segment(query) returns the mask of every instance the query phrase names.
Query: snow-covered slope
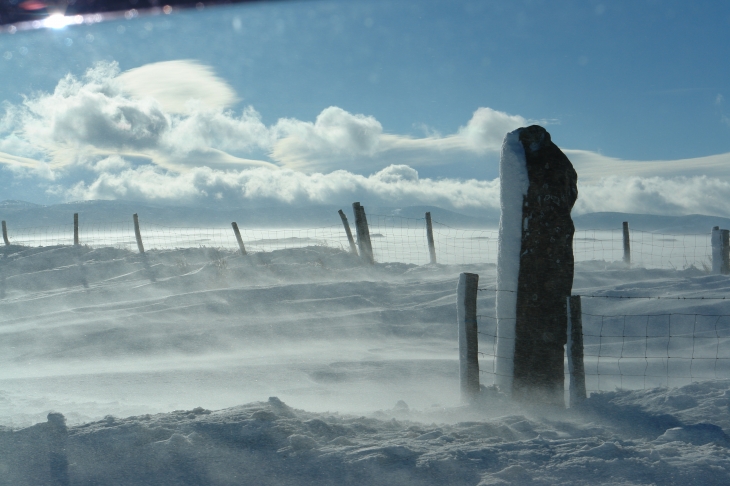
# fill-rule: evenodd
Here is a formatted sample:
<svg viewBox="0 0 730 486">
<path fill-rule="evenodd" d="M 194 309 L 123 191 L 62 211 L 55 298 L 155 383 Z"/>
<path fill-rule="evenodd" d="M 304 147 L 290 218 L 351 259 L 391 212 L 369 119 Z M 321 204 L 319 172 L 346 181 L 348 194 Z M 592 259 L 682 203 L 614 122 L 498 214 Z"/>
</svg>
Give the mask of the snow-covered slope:
<svg viewBox="0 0 730 486">
<path fill-rule="evenodd" d="M 221 484 L 323 484 L 476 485 L 505 484 L 688 484 L 721 485 L 730 482 L 730 437 L 709 420 L 729 423 L 730 380 L 667 390 L 609 393 L 591 396 L 581 411 L 547 413 L 510 406 L 509 413 L 489 419 L 495 408 L 504 413 L 504 398 L 493 396 L 470 408 L 428 413 L 412 412 L 404 402 L 366 417 L 294 410 L 276 397 L 215 412 L 198 407 L 164 414 L 120 418 L 112 417 L 70 428 L 65 448 L 70 484 Z M 0 462 L 4 472 L 0 484 L 42 484 L 51 474 L 47 466 L 29 470 L 24 464 L 42 464 L 48 450 L 40 446 L 50 427 L 45 423 L 14 433 L 0 431 Z M 460 416 L 462 422 L 447 421 Z"/>
<path fill-rule="evenodd" d="M 494 287 L 495 265 L 468 266 L 383 264 L 367 266 L 343 251 L 320 246 L 243 256 L 207 248 L 149 252 L 145 258 L 125 250 L 58 247 L 34 248 L 8 247 L 0 253 L 0 421 L 0 484 L 45 484 L 49 474 L 49 438 L 48 412 L 63 413 L 69 426 L 65 450 L 70 484 L 723 484 L 729 483 L 730 382 L 721 379 L 678 387 L 591 394 L 583 410 L 560 411 L 520 408 L 489 387 L 482 401 L 470 409 L 459 405 L 455 292 L 459 272 L 479 273 L 481 287 Z M 573 293 L 621 296 L 730 296 L 730 278 L 696 270 L 648 270 L 598 262 L 578 263 Z M 662 300 L 585 298 L 583 312 L 609 315 L 669 313 L 730 314 L 730 300 Z M 494 315 L 494 292 L 479 292 L 479 315 Z"/>
</svg>

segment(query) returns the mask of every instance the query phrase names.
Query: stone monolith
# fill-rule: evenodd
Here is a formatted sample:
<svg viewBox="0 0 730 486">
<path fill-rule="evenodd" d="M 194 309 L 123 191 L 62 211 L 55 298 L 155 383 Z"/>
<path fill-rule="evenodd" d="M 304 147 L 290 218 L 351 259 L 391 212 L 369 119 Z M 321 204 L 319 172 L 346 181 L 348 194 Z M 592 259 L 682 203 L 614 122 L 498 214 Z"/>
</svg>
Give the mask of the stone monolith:
<svg viewBox="0 0 730 486">
<path fill-rule="evenodd" d="M 517 288 L 512 396 L 517 400 L 562 405 L 564 401 L 564 346 L 567 340 L 567 312 L 566 297 L 571 294 L 574 272 L 574 261 L 572 245 L 574 226 L 570 213 L 577 197 L 577 174 L 568 158 L 551 140 L 550 134 L 541 126 L 531 126 L 519 130 L 519 141 L 523 147 L 529 185 L 522 204 L 522 234 Z"/>
</svg>

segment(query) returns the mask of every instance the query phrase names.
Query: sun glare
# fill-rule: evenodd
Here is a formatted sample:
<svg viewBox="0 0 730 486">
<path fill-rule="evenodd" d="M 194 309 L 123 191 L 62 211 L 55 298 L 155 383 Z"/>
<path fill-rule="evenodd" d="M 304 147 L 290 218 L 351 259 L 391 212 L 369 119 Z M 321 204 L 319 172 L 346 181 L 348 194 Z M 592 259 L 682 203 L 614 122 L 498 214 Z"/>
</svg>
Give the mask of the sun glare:
<svg viewBox="0 0 730 486">
<path fill-rule="evenodd" d="M 83 22 L 83 18 L 81 15 L 71 16 L 65 16 L 62 14 L 53 14 L 41 22 L 44 27 L 55 29 L 60 29 L 72 24 L 79 24 Z"/>
</svg>

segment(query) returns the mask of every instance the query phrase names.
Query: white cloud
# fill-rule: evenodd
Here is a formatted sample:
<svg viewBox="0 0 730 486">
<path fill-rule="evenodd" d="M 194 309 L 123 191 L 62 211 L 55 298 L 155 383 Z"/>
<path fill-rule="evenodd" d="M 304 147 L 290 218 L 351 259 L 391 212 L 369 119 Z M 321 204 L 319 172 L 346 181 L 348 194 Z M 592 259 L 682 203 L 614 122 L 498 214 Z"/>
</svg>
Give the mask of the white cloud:
<svg viewBox="0 0 730 486">
<path fill-rule="evenodd" d="M 478 152 L 493 151 L 500 151 L 505 134 L 514 130 L 520 127 L 524 127 L 528 125 L 528 120 L 521 116 L 517 115 L 510 115 L 504 112 L 497 111 L 487 107 L 481 107 L 474 112 L 472 118 L 468 121 L 467 125 L 459 129 L 458 135 L 464 138 L 469 147 Z"/>
<path fill-rule="evenodd" d="M 578 214 L 582 213 L 607 211 L 670 215 L 687 214 L 727 215 L 730 210 L 730 181 L 704 176 L 666 178 L 662 177 L 612 176 L 594 182 L 579 184 L 579 197 L 574 210 Z"/>
<path fill-rule="evenodd" d="M 88 183 L 82 181 L 65 188 L 56 185 L 54 192 L 70 200 L 119 199 L 194 203 L 200 201 L 233 203 L 344 204 L 354 199 L 361 199 L 371 204 L 394 205 L 433 205 L 454 209 L 475 208 L 499 210 L 499 180 L 421 179 L 414 168 L 403 165 L 393 165 L 367 176 L 340 170 L 327 173 L 304 174 L 290 169 L 273 170 L 266 168 L 238 170 L 219 170 L 206 167 L 197 167 L 181 173 L 164 170 L 148 164 L 132 167 L 117 159 L 111 158 L 102 163 L 112 166 L 106 171 L 96 170 Z M 730 210 L 730 182 L 706 176 L 664 178 L 660 177 L 613 176 L 591 181 L 579 182 L 579 195 L 573 214 L 608 211 L 656 214 L 727 214 Z"/>
<path fill-rule="evenodd" d="M 217 77 L 212 69 L 193 60 L 175 60 L 153 63 L 129 70 L 116 77 L 123 90 L 138 99 L 154 98 L 166 112 L 180 114 L 190 111 L 189 101 L 194 100 L 205 109 L 221 109 L 232 105 L 238 100 L 235 91 L 223 80 Z"/>
<path fill-rule="evenodd" d="M 464 126 L 448 136 L 433 132 L 421 139 L 387 132 L 374 116 L 350 113 L 336 106 L 325 108 L 313 122 L 285 118 L 268 127 L 252 106 L 239 113 L 224 109 L 230 97 L 211 101 L 190 95 L 192 88 L 161 103 L 159 86 L 143 94 L 128 87 L 161 69 L 160 64 L 136 72 L 134 76 L 121 75 L 115 63 L 101 63 L 80 78 L 69 75 L 63 78 L 52 93 L 35 94 L 19 105 L 5 104 L 0 124 L 0 164 L 10 170 L 16 180 L 45 187 L 54 180 L 53 193 L 69 199 L 127 199 L 176 201 L 180 200 L 269 201 L 284 203 L 341 203 L 357 199 L 392 205 L 429 204 L 452 208 L 499 208 L 498 180 L 420 179 L 417 171 L 420 167 L 468 162 L 480 167 L 495 166 L 505 132 L 536 122 L 486 107 L 478 108 Z M 639 161 L 623 160 L 587 151 L 563 149 L 578 171 L 580 195 L 575 212 L 612 211 L 664 214 L 726 214 L 730 207 L 730 153 L 680 160 Z M 183 61 L 171 67 L 202 72 L 201 88 L 223 91 L 211 71 L 193 62 Z"/>
<path fill-rule="evenodd" d="M 202 109 L 192 104 L 188 117 L 172 117 L 171 129 L 163 136 L 161 144 L 165 149 L 176 155 L 197 150 L 204 150 L 210 148 L 243 153 L 258 149 L 267 151 L 271 149 L 273 141 L 270 131 L 263 123 L 259 113 L 251 107 L 246 107 L 240 117 L 229 111 L 225 112 L 207 109 Z"/>
<path fill-rule="evenodd" d="M 371 173 L 399 162 L 415 166 L 446 165 L 487 156 L 494 166 L 504 133 L 529 122 L 525 118 L 484 107 L 476 110 L 470 120 L 454 134 L 442 136 L 437 133 L 421 138 L 386 133 L 376 117 L 363 114 L 354 114 L 335 106 L 323 109 L 313 122 L 283 117 L 270 127 L 263 124 L 260 113 L 248 106 L 239 115 L 223 108 L 235 98 L 235 93 L 208 68 L 193 61 L 172 61 L 143 66 L 121 74 L 116 63 L 99 63 L 80 78 L 69 75 L 60 80 L 53 93 L 36 93 L 17 106 L 6 104 L 4 117 L 0 120 L 0 152 L 42 161 L 57 169 L 77 165 L 85 166 L 112 156 L 143 158 L 154 164 L 179 171 L 195 167 L 234 168 L 264 166 L 280 166 L 308 172 L 318 172 L 345 169 L 360 173 Z"/>
<path fill-rule="evenodd" d="M 373 157 L 378 151 L 380 139 L 383 131 L 381 124 L 373 117 L 359 114 L 354 115 L 338 107 L 332 106 L 323 110 L 317 117 L 314 123 L 291 119 L 280 119 L 272 129 L 278 140 L 273 147 L 272 157 L 288 167 L 305 169 L 310 167 L 345 163 L 357 157 Z"/>
<path fill-rule="evenodd" d="M 691 177 L 702 175 L 730 179 L 730 153 L 688 159 L 640 161 L 636 160 L 625 160 L 606 156 L 594 152 L 579 150 L 563 149 L 578 173 L 579 181 L 595 181 L 599 179 L 611 177 L 619 174 L 624 177 L 629 176 L 652 177 L 657 176 L 666 177 Z"/>
<path fill-rule="evenodd" d="M 282 203 L 317 204 L 348 202 L 356 195 L 367 201 L 391 204 L 431 204 L 455 208 L 475 207 L 490 208 L 499 207 L 498 181 L 420 179 L 416 170 L 406 166 L 391 166 L 367 177 L 342 170 L 327 173 L 304 174 L 289 169 L 275 170 L 260 168 L 237 171 L 222 171 L 205 167 L 195 168 L 183 173 L 170 172 L 148 165 L 113 172 L 100 173 L 91 183 L 79 182 L 65 192 L 66 198 L 77 200 L 106 199 L 121 199 L 183 201 L 193 201 L 212 198 L 229 202 L 246 201 L 270 201 Z"/>
<path fill-rule="evenodd" d="M 35 163 L 48 163 L 52 169 L 61 170 L 71 165 L 87 167 L 112 156 L 140 158 L 161 166 L 183 170 L 191 164 L 227 167 L 264 166 L 277 167 L 269 162 L 237 156 L 253 151 L 269 151 L 272 145 L 271 132 L 261 121 L 260 116 L 253 108 L 246 108 L 239 117 L 231 112 L 209 107 L 199 100 L 187 101 L 188 113 L 183 115 L 167 112 L 154 97 L 135 98 L 123 91 L 117 63 L 99 63 L 80 79 L 70 75 L 61 79 L 52 93 L 41 93 L 25 99 L 22 105 L 5 104 L 5 112 L 0 122 L 0 162 L 18 165 L 17 157 L 35 159 Z M 188 63 L 187 68 L 202 66 Z M 150 72 L 157 72 L 158 66 Z"/>
<path fill-rule="evenodd" d="M 118 172 L 122 170 L 130 168 L 131 164 L 127 161 L 118 155 L 113 155 L 94 163 L 90 167 L 94 172 L 101 173 Z"/>
<path fill-rule="evenodd" d="M 528 125 L 532 122 L 518 115 L 512 115 L 485 107 L 476 110 L 469 121 L 454 134 L 443 136 L 435 132 L 422 138 L 383 133 L 382 125 L 372 116 L 354 115 L 337 107 L 330 107 L 322 111 L 314 123 L 288 119 L 279 120 L 273 128 L 277 138 L 271 156 L 284 166 L 303 170 L 332 170 L 345 167 L 351 170 L 364 171 L 382 168 L 398 160 L 419 166 L 444 165 L 461 161 L 466 157 L 498 155 L 505 134 L 519 127 Z"/>
<path fill-rule="evenodd" d="M 103 63 L 88 71 L 82 82 L 69 74 L 61 80 L 52 94 L 26 99 L 24 112 L 16 115 L 22 125 L 20 132 L 28 142 L 52 152 L 55 148 L 76 147 L 83 150 L 86 146 L 113 149 L 128 149 L 139 150 L 153 148 L 158 144 L 161 136 L 169 127 L 169 120 L 154 99 L 133 100 L 120 93 L 115 77 L 119 70 L 115 63 Z"/>
</svg>

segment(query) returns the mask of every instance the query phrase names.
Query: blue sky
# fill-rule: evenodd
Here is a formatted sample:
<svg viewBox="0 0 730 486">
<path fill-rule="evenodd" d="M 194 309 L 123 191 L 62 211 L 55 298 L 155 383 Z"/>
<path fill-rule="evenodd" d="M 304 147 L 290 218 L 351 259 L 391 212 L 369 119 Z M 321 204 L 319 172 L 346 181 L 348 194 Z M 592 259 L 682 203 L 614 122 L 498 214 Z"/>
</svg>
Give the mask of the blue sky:
<svg viewBox="0 0 730 486">
<path fill-rule="evenodd" d="M 231 202 L 323 203 L 349 197 L 348 188 L 387 204 L 423 203 L 435 190 L 438 204 L 458 208 L 474 195 L 476 207 L 492 205 L 498 168 L 499 143 L 507 129 L 529 123 L 542 123 L 575 163 L 584 185 L 577 209 L 668 213 L 727 212 L 730 189 L 730 66 L 726 60 L 730 41 L 730 3 L 654 1 L 544 1 L 290 2 L 221 8 L 0 36 L 1 99 L 6 101 L 1 133 L 0 152 L 7 154 L 0 176 L 4 189 L 0 199 L 16 198 L 42 202 L 94 198 L 136 198 L 175 202 L 211 198 Z M 81 85 L 93 83 L 83 75 L 101 61 L 119 64 L 92 88 L 117 100 L 95 116 L 106 116 L 120 108 L 120 98 L 142 100 L 165 95 L 144 90 L 168 73 L 167 86 L 205 71 L 197 98 L 224 92 L 230 93 L 202 109 L 162 107 L 165 144 L 149 146 L 107 133 L 107 139 L 72 139 L 67 131 L 82 122 L 57 107 L 78 104 L 80 93 L 52 96 L 61 79 L 70 72 Z M 211 109 L 218 112 L 231 140 L 200 135 L 212 121 Z M 278 166 L 280 193 L 251 189 L 263 185 Z M 114 77 L 128 84 L 111 94 L 102 85 Z M 152 177 L 171 190 L 159 192 L 140 186 Z M 254 109 L 259 123 L 241 121 L 248 106 Z M 198 137 L 202 142 L 181 155 L 179 147 Z M 620 194 L 608 200 L 605 195 L 623 188 Z M 123 73 L 141 67 L 134 77 Z M 47 132 L 32 127 L 56 127 Z"/>
</svg>

